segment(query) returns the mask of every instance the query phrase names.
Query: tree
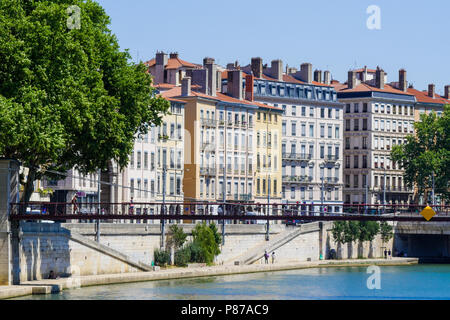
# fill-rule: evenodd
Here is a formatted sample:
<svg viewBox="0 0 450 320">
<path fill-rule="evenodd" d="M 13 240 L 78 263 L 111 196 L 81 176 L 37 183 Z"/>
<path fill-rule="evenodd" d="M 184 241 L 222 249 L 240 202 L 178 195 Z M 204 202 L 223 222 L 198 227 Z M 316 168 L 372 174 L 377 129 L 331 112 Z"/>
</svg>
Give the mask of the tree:
<svg viewBox="0 0 450 320">
<path fill-rule="evenodd" d="M 385 243 L 389 241 L 393 236 L 393 229 L 392 225 L 388 224 L 386 221 L 382 221 L 380 224 L 380 235 L 383 243 Z"/>
<path fill-rule="evenodd" d="M 106 168 L 109 161 L 114 160 L 122 168 L 127 165 L 136 135 L 148 133 L 149 124 L 159 125 L 169 106 L 168 101 L 156 96 L 151 84 L 151 78 L 144 65 L 131 63 L 128 51 L 120 51 L 118 41 L 108 28 L 110 20 L 100 5 L 90 0 L 1 0 L 0 5 L 0 62 L 0 150 L 0 156 L 16 159 L 29 168 L 21 201 L 28 201 L 33 191 L 33 181 L 49 174 L 47 170 L 65 171 L 74 167 L 84 173 L 91 173 L 100 168 Z M 77 19 L 67 12 L 68 7 L 74 5 L 80 8 L 80 29 L 68 27 L 68 19 Z"/>
<path fill-rule="evenodd" d="M 175 250 L 181 247 L 182 247 L 185 242 L 187 237 L 187 233 L 184 233 L 183 229 L 177 225 L 174 224 L 169 227 L 169 230 L 166 241 L 167 247 L 173 247 Z"/>
<path fill-rule="evenodd" d="M 362 251 L 362 244 L 365 240 L 370 242 L 370 250 L 372 253 L 372 242 L 377 234 L 380 232 L 380 226 L 378 222 L 376 221 L 359 221 L 359 234 L 358 236 L 360 252 L 358 254 L 361 258 L 363 254 Z"/>
<path fill-rule="evenodd" d="M 432 178 L 434 175 L 435 183 L 435 190 L 436 194 L 441 194 L 446 200 L 450 199 L 449 181 L 450 179 L 450 105 L 445 105 L 442 117 L 437 117 L 435 113 L 425 114 L 421 114 L 421 121 L 414 124 L 415 130 L 415 135 L 409 135 L 405 144 L 394 146 L 391 152 L 391 157 L 393 161 L 398 162 L 399 166 L 404 170 L 404 181 L 408 187 L 412 187 L 417 186 L 419 194 L 425 194 L 425 202 L 429 202 L 429 196 L 432 186 Z M 416 196 L 416 202 L 418 201 Z"/>
<path fill-rule="evenodd" d="M 214 234 L 213 230 L 204 222 L 196 225 L 192 231 L 193 239 L 193 244 L 199 248 L 200 254 L 204 262 L 211 265 L 214 260 L 215 256 L 217 256 L 220 252 L 220 246 L 219 248 L 220 238 L 218 243 Z"/>
<path fill-rule="evenodd" d="M 339 258 L 341 257 L 341 252 L 342 246 L 345 242 L 345 228 L 346 222 L 344 221 L 335 221 L 333 224 L 332 230 L 331 230 L 334 241 L 337 243 Z"/>
</svg>

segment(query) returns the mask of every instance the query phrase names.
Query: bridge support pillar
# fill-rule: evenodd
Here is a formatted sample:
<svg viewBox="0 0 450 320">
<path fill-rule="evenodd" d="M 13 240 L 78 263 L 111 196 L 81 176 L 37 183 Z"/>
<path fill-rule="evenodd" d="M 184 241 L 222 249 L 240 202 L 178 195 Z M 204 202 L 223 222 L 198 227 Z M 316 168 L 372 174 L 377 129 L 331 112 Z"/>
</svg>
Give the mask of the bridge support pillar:
<svg viewBox="0 0 450 320">
<path fill-rule="evenodd" d="M 14 257 L 15 252 L 14 248 L 17 248 L 18 241 L 15 241 L 16 246 L 13 246 L 13 238 L 11 224 L 9 220 L 10 208 L 10 202 L 18 202 L 19 198 L 19 174 L 20 164 L 16 160 L 4 159 L 0 159 L 0 285 L 9 285 L 17 283 L 19 276 L 19 270 L 14 258 L 18 259 L 19 257 Z M 13 268 L 13 263 L 17 267 Z M 14 234 L 18 234 L 16 231 Z"/>
</svg>

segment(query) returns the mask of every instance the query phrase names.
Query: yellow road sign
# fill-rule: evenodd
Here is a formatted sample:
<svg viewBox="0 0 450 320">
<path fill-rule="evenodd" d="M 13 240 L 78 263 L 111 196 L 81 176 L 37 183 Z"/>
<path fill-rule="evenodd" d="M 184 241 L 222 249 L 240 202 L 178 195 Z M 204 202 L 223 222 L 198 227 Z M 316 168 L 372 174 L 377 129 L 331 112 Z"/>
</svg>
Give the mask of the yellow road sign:
<svg viewBox="0 0 450 320">
<path fill-rule="evenodd" d="M 429 206 L 428 206 L 424 208 L 420 213 L 428 222 L 436 213 L 436 212 Z"/>
</svg>

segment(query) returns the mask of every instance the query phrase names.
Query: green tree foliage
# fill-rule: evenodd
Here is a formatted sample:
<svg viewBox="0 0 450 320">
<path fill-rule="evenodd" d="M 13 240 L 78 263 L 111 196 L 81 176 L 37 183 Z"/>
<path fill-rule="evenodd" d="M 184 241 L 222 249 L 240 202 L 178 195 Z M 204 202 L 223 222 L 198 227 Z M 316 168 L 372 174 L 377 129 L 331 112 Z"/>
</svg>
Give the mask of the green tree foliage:
<svg viewBox="0 0 450 320">
<path fill-rule="evenodd" d="M 429 201 L 429 194 L 432 187 L 432 176 L 434 173 L 435 181 L 435 190 L 436 194 L 441 194 L 445 199 L 450 200 L 449 184 L 450 178 L 450 105 L 445 105 L 442 117 L 437 117 L 435 113 L 425 114 L 421 114 L 421 121 L 414 124 L 416 134 L 407 136 L 407 143 L 405 144 L 394 146 L 391 152 L 391 156 L 392 160 L 398 162 L 401 168 L 405 170 L 404 177 L 405 183 L 410 187 L 417 186 L 420 194 L 425 194 L 425 201 Z"/>
<path fill-rule="evenodd" d="M 133 146 L 135 136 L 139 133 L 146 134 L 150 123 L 160 124 L 162 115 L 168 111 L 169 103 L 161 97 L 156 97 L 151 86 L 151 78 L 144 65 L 131 63 L 128 51 L 120 51 L 118 41 L 108 28 L 110 20 L 100 5 L 91 0 L 1 0 L 0 8 L 0 156 L 17 159 L 29 170 L 22 201 L 28 201 L 33 189 L 33 182 L 50 169 L 62 171 L 75 167 L 84 173 L 94 172 L 99 168 L 106 168 L 109 161 L 114 160 L 122 167 L 126 166 Z M 66 10 L 74 4 L 81 9 L 81 29 L 68 29 L 67 22 L 70 17 Z"/>
<path fill-rule="evenodd" d="M 358 240 L 362 242 L 367 241 L 371 242 L 380 231 L 380 226 L 378 222 L 376 221 L 359 221 L 358 226 L 359 224 L 359 229 Z"/>
<path fill-rule="evenodd" d="M 208 264 L 212 264 L 214 260 L 215 256 L 217 256 L 220 252 L 220 237 L 217 243 L 217 238 L 214 233 L 214 229 L 207 225 L 204 221 L 203 223 L 197 225 L 192 231 L 193 239 L 193 243 L 199 247 L 201 255 L 203 262 Z"/>
<path fill-rule="evenodd" d="M 175 224 L 169 227 L 169 231 L 167 235 L 167 238 L 166 243 L 167 247 L 174 247 L 174 249 L 178 249 L 178 248 L 182 247 L 186 240 L 187 236 L 186 232 L 185 234 L 182 228 Z"/>
<path fill-rule="evenodd" d="M 332 234 L 333 238 L 336 243 L 340 244 L 344 244 L 345 242 L 344 234 L 345 230 L 345 226 L 346 222 L 344 221 L 336 221 L 333 223 Z"/>
<path fill-rule="evenodd" d="M 385 221 L 382 221 L 380 224 L 380 232 L 381 238 L 383 242 L 384 243 L 388 242 L 393 236 L 393 227 Z"/>
<path fill-rule="evenodd" d="M 344 242 L 346 243 L 350 243 L 355 241 L 359 239 L 360 233 L 359 222 L 357 221 L 346 221 L 344 227 Z"/>
</svg>

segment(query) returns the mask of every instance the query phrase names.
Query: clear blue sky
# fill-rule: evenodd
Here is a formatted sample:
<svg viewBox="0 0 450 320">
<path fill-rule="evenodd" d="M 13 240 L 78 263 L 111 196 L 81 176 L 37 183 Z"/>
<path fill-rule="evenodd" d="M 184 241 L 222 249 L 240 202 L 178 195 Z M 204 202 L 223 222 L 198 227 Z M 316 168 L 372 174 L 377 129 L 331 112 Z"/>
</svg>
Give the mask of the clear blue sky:
<svg viewBox="0 0 450 320">
<path fill-rule="evenodd" d="M 154 57 L 156 50 L 177 51 L 182 59 L 200 64 L 205 56 L 213 57 L 221 65 L 238 60 L 241 65 L 249 64 L 251 57 L 260 56 L 268 65 L 274 59 L 282 59 L 284 64 L 299 68 L 300 63 L 307 62 L 313 63 L 313 69 L 330 70 L 334 79 L 345 82 L 349 68 L 367 66 L 374 69 L 379 64 L 388 74 L 388 81 L 397 81 L 399 68 L 406 68 L 408 81 L 413 83 L 415 88 L 422 90 L 430 83 L 435 83 L 437 93 L 443 94 L 444 85 L 450 84 L 450 0 L 342 0 L 305 1 L 301 0 L 221 0 L 132 0 L 128 1 L 108 0 L 98 0 L 112 20 L 110 28 L 117 36 L 122 49 L 128 48 L 134 60 L 148 60 Z M 369 5 L 378 5 L 381 11 L 381 30 L 370 30 L 365 26 L 369 15 L 365 12 Z"/>
</svg>

